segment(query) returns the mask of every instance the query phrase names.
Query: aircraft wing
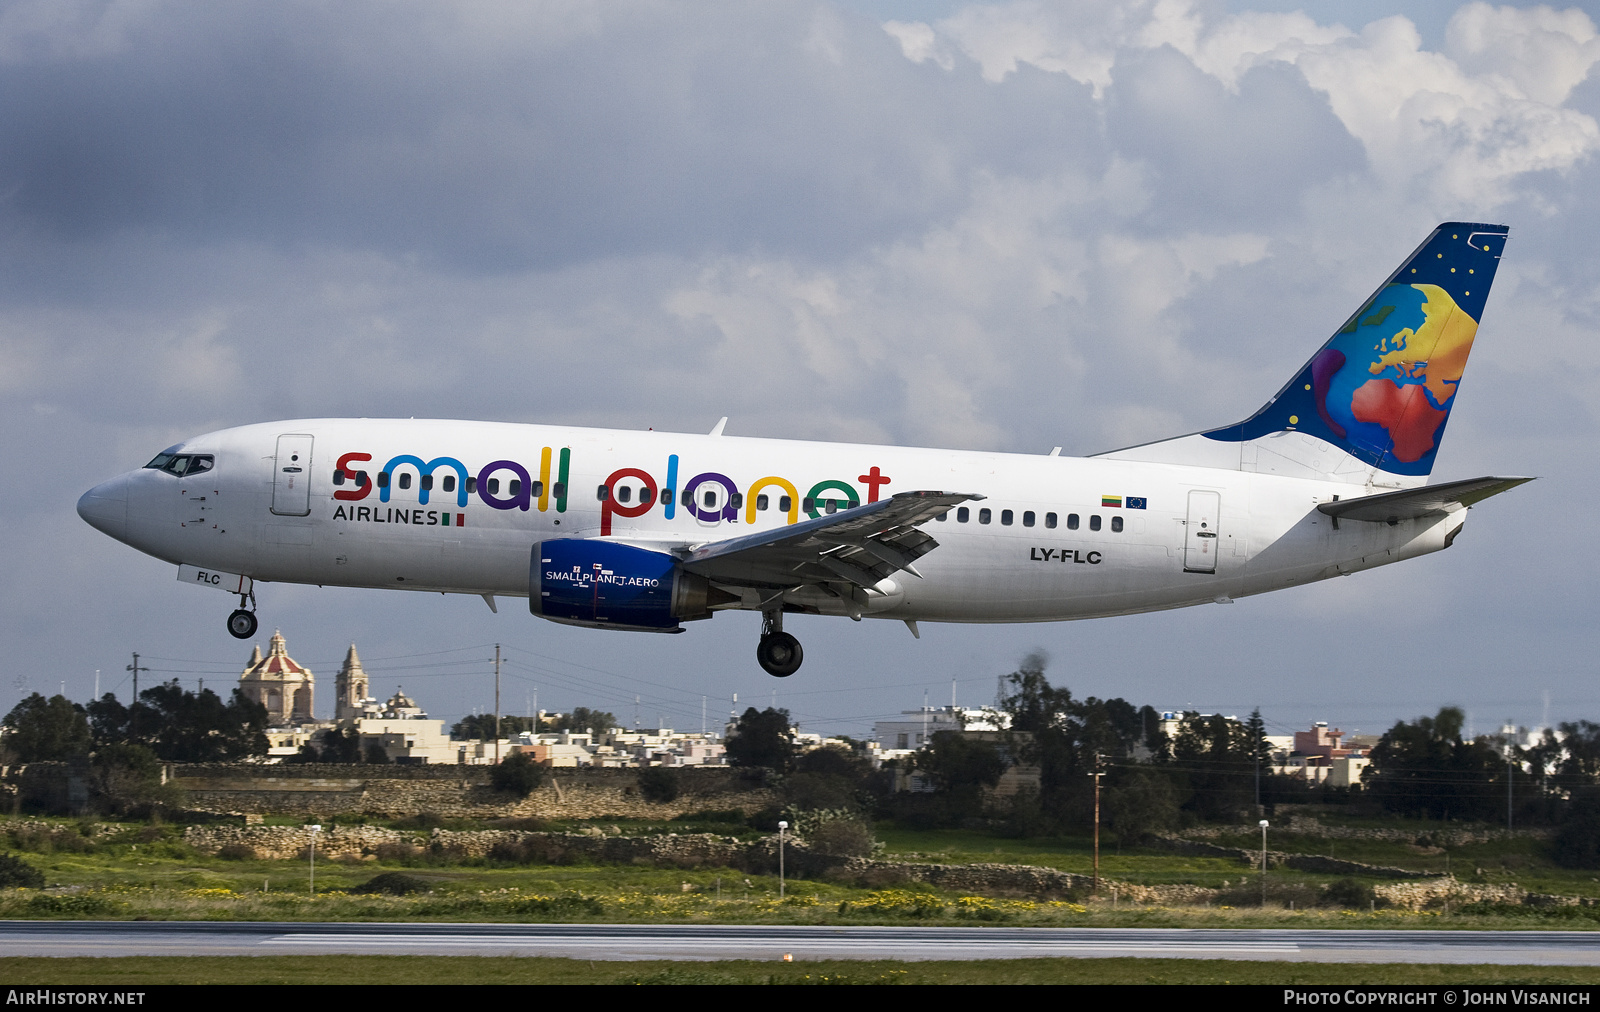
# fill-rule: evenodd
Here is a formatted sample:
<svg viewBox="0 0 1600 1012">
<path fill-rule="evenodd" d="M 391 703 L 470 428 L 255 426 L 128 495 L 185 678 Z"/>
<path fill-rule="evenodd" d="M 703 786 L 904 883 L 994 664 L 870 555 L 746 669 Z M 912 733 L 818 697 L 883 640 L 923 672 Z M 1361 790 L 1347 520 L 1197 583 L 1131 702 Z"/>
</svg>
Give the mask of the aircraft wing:
<svg viewBox="0 0 1600 1012">
<path fill-rule="evenodd" d="M 1394 524 L 1400 521 L 1447 513 L 1471 505 L 1533 479 L 1529 477 L 1497 477 L 1489 476 L 1318 504 L 1317 510 L 1334 518 Z"/>
<path fill-rule="evenodd" d="M 915 560 L 936 548 L 939 542 L 918 527 L 962 502 L 984 499 L 981 495 L 927 491 L 912 491 L 773 530 L 708 544 L 693 551 L 681 564 L 685 570 L 724 584 L 787 587 L 811 583 L 845 581 L 868 588 L 901 569 L 916 575 Z"/>
</svg>

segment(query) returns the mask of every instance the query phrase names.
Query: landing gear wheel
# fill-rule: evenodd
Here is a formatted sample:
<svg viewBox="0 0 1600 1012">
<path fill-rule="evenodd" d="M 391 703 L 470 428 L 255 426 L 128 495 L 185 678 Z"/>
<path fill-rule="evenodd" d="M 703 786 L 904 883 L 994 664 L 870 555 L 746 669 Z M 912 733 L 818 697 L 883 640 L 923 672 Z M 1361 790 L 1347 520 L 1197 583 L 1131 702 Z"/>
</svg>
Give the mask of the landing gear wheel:
<svg viewBox="0 0 1600 1012">
<path fill-rule="evenodd" d="M 227 620 L 227 627 L 231 635 L 238 639 L 248 639 L 256 633 L 258 625 L 255 615 L 251 612 L 241 608 L 231 613 Z"/>
<path fill-rule="evenodd" d="M 757 655 L 758 662 L 767 673 L 776 677 L 786 677 L 794 673 L 801 665 L 803 658 L 803 652 L 799 641 L 792 635 L 782 632 L 773 632 L 761 636 L 758 644 Z"/>
</svg>

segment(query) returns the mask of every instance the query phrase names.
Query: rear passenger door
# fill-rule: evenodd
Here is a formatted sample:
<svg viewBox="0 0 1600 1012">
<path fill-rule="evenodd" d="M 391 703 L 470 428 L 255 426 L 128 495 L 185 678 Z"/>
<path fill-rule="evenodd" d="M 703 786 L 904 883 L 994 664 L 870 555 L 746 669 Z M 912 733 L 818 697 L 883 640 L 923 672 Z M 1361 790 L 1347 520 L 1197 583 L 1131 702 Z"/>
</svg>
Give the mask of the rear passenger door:
<svg viewBox="0 0 1600 1012">
<path fill-rule="evenodd" d="M 1219 536 L 1220 492 L 1191 489 L 1188 494 L 1188 509 L 1185 528 L 1184 571 L 1196 573 L 1214 573 L 1216 569 Z"/>
</svg>

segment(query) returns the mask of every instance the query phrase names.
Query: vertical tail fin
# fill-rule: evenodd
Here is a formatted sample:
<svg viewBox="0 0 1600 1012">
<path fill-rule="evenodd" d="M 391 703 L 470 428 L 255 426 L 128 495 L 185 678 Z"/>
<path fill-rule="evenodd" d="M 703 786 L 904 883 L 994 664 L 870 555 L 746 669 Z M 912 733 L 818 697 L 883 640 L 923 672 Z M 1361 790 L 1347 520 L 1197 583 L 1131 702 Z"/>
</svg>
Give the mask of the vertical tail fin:
<svg viewBox="0 0 1600 1012">
<path fill-rule="evenodd" d="M 1415 485 L 1430 474 L 1508 233 L 1506 226 L 1449 221 L 1439 226 L 1347 321 L 1278 394 L 1246 421 L 1194 435 L 1101 455 L 1109 457 L 1207 465 L 1388 485 Z"/>
</svg>

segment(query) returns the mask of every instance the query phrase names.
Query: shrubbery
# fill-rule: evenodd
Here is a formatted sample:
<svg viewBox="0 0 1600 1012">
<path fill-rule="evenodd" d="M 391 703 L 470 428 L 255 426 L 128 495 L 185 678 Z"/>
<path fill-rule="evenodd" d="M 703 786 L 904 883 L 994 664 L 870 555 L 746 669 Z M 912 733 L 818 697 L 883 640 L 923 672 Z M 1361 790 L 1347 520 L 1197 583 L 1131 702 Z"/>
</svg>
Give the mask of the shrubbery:
<svg viewBox="0 0 1600 1012">
<path fill-rule="evenodd" d="M 515 753 L 491 768 L 490 783 L 496 791 L 515 794 L 520 797 L 526 797 L 543 784 L 546 774 L 545 768 L 526 753 Z"/>
<path fill-rule="evenodd" d="M 0 888 L 28 888 L 35 889 L 44 887 L 44 876 L 40 871 L 13 854 L 0 853 Z"/>
</svg>

